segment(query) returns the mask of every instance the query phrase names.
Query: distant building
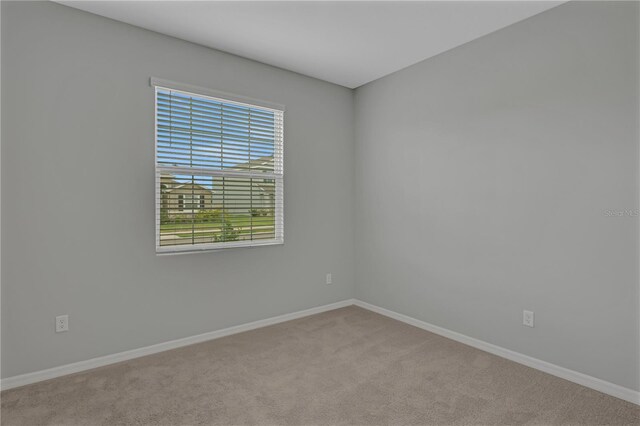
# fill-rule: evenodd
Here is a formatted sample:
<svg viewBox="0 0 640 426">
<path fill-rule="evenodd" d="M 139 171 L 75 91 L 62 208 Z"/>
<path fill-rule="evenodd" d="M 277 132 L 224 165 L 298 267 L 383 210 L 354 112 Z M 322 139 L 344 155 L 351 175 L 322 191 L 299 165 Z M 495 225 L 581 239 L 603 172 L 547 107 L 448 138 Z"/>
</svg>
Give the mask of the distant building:
<svg viewBox="0 0 640 426">
<path fill-rule="evenodd" d="M 201 210 L 214 209 L 214 192 L 201 185 L 190 183 L 177 184 L 176 182 L 169 178 L 173 185 L 169 181 L 165 184 L 161 184 L 162 197 L 161 198 L 162 208 L 168 215 L 173 216 L 181 214 L 196 213 Z"/>
<path fill-rule="evenodd" d="M 258 211 L 272 215 L 275 208 L 275 180 L 268 178 L 249 178 L 216 176 L 211 178 L 211 185 L 181 182 L 172 175 L 164 174 L 161 178 L 161 206 L 164 212 L 172 217 L 182 214 L 196 213 L 201 210 L 218 209 L 223 209 L 233 214 L 250 215 L 252 211 Z M 224 168 L 228 171 L 238 171 L 269 172 L 273 171 L 273 156 L 255 159 L 245 163 L 239 164 L 231 168 Z M 198 179 L 202 184 L 204 179 Z"/>
</svg>

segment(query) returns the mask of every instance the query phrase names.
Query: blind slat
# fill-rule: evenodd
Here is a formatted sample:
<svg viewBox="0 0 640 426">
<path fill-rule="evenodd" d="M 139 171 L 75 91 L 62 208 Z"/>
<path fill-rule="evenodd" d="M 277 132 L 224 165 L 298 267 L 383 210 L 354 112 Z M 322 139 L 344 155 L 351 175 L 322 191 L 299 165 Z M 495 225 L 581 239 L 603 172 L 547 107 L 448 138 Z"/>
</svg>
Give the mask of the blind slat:
<svg viewBox="0 0 640 426">
<path fill-rule="evenodd" d="M 283 186 L 282 153 L 283 112 L 236 104 L 156 87 L 156 204 L 157 250 L 165 253 L 173 248 L 183 252 L 190 247 L 194 249 L 252 245 L 254 240 L 260 245 L 270 242 L 283 243 Z"/>
</svg>

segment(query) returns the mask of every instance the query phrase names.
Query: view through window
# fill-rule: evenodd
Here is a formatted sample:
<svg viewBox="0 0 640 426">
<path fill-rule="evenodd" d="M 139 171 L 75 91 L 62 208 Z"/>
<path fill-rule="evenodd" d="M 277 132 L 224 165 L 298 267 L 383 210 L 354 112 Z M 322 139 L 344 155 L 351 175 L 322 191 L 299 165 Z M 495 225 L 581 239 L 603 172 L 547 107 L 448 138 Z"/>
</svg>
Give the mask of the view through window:
<svg viewBox="0 0 640 426">
<path fill-rule="evenodd" d="M 283 243 L 283 111 L 175 89 L 156 84 L 156 250 L 160 253 Z"/>
</svg>

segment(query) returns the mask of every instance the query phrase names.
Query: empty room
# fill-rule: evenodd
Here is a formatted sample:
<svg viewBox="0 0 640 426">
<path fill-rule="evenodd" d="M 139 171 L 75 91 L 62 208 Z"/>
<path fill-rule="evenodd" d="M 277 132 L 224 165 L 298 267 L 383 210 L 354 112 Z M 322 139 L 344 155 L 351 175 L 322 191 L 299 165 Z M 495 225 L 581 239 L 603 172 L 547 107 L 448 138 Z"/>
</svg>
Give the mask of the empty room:
<svg viewBox="0 0 640 426">
<path fill-rule="evenodd" d="M 0 283 L 0 425 L 59 425 L 640 425 L 640 1 L 13 1 L 1 0 Z"/>
</svg>

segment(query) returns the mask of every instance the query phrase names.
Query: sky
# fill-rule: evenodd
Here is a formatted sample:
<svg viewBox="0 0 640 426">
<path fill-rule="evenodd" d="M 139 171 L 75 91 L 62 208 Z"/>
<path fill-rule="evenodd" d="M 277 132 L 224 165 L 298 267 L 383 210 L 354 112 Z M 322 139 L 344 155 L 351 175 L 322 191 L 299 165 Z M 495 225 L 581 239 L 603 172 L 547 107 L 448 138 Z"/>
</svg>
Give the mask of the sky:
<svg viewBox="0 0 640 426">
<path fill-rule="evenodd" d="M 274 152 L 274 112 L 185 94 L 162 89 L 157 89 L 157 160 L 159 165 L 172 165 L 217 170 L 234 167 L 265 156 L 272 156 Z"/>
</svg>

